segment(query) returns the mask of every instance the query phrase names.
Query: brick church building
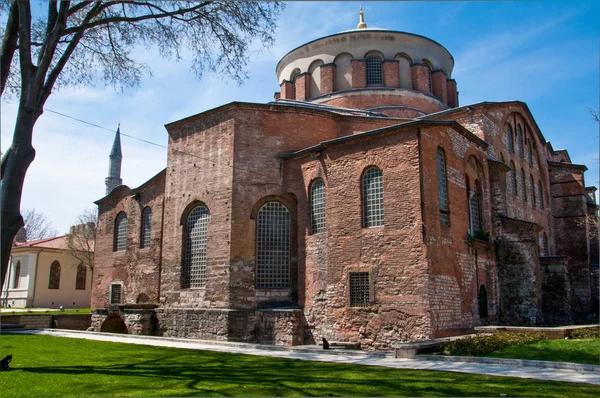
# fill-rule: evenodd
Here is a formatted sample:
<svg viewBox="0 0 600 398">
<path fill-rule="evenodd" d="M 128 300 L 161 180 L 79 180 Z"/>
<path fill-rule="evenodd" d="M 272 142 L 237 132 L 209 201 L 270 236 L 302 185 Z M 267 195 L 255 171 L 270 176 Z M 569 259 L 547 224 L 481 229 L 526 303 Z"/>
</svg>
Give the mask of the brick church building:
<svg viewBox="0 0 600 398">
<path fill-rule="evenodd" d="M 566 324 L 587 321 L 598 309 L 598 246 L 590 236 L 596 231 L 588 216 L 596 214 L 595 188 L 584 186 L 585 165 L 573 164 L 566 150 L 555 150 L 546 140 L 524 102 L 483 102 L 460 107 L 456 81 L 451 77 L 455 61 L 446 48 L 429 38 L 409 33 L 368 28 L 362 19 L 356 29 L 317 39 L 288 52 L 275 67 L 281 90 L 269 104 L 234 102 L 167 124 L 169 147 L 166 168 L 136 189 L 121 184 L 121 149 L 118 131 L 113 148 L 106 196 L 97 201 L 99 212 L 92 304 L 94 327 L 98 330 L 121 330 L 130 333 L 290 345 L 311 344 L 325 339 L 356 342 L 369 349 L 385 349 L 396 343 L 467 333 L 484 324 L 525 325 Z"/>
</svg>

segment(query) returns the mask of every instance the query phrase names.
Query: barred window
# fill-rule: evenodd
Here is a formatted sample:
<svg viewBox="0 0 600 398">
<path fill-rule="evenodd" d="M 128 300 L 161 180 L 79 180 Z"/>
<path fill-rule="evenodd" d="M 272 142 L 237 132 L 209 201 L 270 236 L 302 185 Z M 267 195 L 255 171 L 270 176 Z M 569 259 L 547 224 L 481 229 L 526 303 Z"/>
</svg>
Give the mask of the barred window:
<svg viewBox="0 0 600 398">
<path fill-rule="evenodd" d="M 375 227 L 384 225 L 384 201 L 383 178 L 382 171 L 376 167 L 371 167 L 366 170 L 363 176 L 363 227 Z"/>
<path fill-rule="evenodd" d="M 311 231 L 313 234 L 317 233 L 324 232 L 326 228 L 326 194 L 325 185 L 322 179 L 316 179 L 311 186 Z"/>
<path fill-rule="evenodd" d="M 521 195 L 521 199 L 526 202 L 527 200 L 527 182 L 524 170 L 522 168 L 521 171 L 522 189 Z"/>
<path fill-rule="evenodd" d="M 121 304 L 122 302 L 122 285 L 117 283 L 114 283 L 110 285 L 110 304 Z"/>
<path fill-rule="evenodd" d="M 57 261 L 52 262 L 52 263 L 50 267 L 49 280 L 48 289 L 59 289 L 60 284 L 61 266 L 59 262 Z"/>
<path fill-rule="evenodd" d="M 128 224 L 128 220 L 126 215 L 124 212 L 120 212 L 116 217 L 114 235 L 114 246 L 113 251 L 121 251 L 126 250 L 127 228 Z"/>
<path fill-rule="evenodd" d="M 146 248 L 150 247 L 151 237 L 151 223 L 152 211 L 150 207 L 146 207 L 142 214 L 142 219 L 141 238 L 140 240 L 141 244 L 141 248 Z"/>
<path fill-rule="evenodd" d="M 382 62 L 381 58 L 374 56 L 366 58 L 366 85 L 382 85 L 383 83 Z"/>
<path fill-rule="evenodd" d="M 427 67 L 427 77 L 426 75 L 429 92 L 429 93 L 433 93 L 432 86 L 432 73 L 433 67 L 431 63 L 428 60 L 424 59 L 422 61 L 423 65 Z"/>
<path fill-rule="evenodd" d="M 77 268 L 76 279 L 76 284 L 75 289 L 78 290 L 85 290 L 86 288 L 86 277 L 87 271 L 86 267 L 82 264 L 79 264 Z"/>
<path fill-rule="evenodd" d="M 369 272 L 349 272 L 350 303 L 350 307 L 368 307 L 370 304 L 370 276 Z"/>
<path fill-rule="evenodd" d="M 257 260 L 256 283 L 257 288 L 286 288 L 290 286 L 290 230 L 291 218 L 288 210 L 281 202 L 268 202 L 259 209 L 257 217 L 257 255 L 256 253 Z"/>
<path fill-rule="evenodd" d="M 480 188 L 478 183 L 476 181 L 474 191 L 469 192 L 469 231 L 472 236 L 476 235 L 481 229 L 481 221 L 480 198 Z"/>
<path fill-rule="evenodd" d="M 530 175 L 530 180 L 531 198 L 532 206 L 535 207 L 537 207 L 536 189 L 535 188 L 534 180 L 532 175 Z"/>
<path fill-rule="evenodd" d="M 208 208 L 202 204 L 193 208 L 188 215 L 186 227 L 186 247 L 184 273 L 184 288 L 198 288 L 205 287 L 207 278 L 206 272 L 207 260 L 207 238 L 208 226 L 210 219 L 210 214 Z"/>
<path fill-rule="evenodd" d="M 511 168 L 508 173 L 509 177 L 510 190 L 513 195 L 518 195 L 517 180 L 515 169 L 515 166 L 514 162 L 511 161 Z"/>
<path fill-rule="evenodd" d="M 510 126 L 508 124 L 506 130 L 506 134 L 507 146 L 509 151 L 514 153 L 515 150 L 514 145 L 514 139 L 512 130 Z"/>
<path fill-rule="evenodd" d="M 538 185 L 539 189 L 538 188 L 539 196 L 539 205 L 540 209 L 544 210 L 545 206 L 544 199 L 544 194 L 543 187 L 541 181 L 538 181 Z"/>
<path fill-rule="evenodd" d="M 521 127 L 520 125 L 517 125 L 516 132 L 517 146 L 517 150 L 518 156 L 522 158 L 524 157 L 523 142 L 523 137 Z"/>
<path fill-rule="evenodd" d="M 20 277 L 21 266 L 20 261 L 17 261 L 17 263 L 15 267 L 13 283 L 13 289 L 19 289 Z"/>
<path fill-rule="evenodd" d="M 440 221 L 441 225 L 449 226 L 449 209 L 448 200 L 447 177 L 445 154 L 443 148 L 438 148 L 437 152 L 438 193 L 440 216 Z"/>
</svg>

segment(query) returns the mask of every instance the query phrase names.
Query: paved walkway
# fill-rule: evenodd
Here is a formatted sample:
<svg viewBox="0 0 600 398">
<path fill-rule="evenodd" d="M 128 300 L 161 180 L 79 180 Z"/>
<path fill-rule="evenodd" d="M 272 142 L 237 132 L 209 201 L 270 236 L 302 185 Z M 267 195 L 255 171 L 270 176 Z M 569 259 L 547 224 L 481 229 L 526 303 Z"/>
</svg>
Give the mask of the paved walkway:
<svg viewBox="0 0 600 398">
<path fill-rule="evenodd" d="M 600 372 L 565 369 L 544 368 L 483 363 L 453 362 L 430 360 L 408 359 L 394 358 L 388 353 L 376 353 L 352 351 L 345 352 L 339 351 L 326 353 L 313 347 L 287 347 L 251 344 L 231 342 L 222 342 L 146 336 L 121 335 L 117 334 L 73 331 L 56 329 L 18 330 L 10 333 L 50 335 L 54 336 L 155 346 L 214 351 L 242 354 L 327 362 L 345 363 L 394 368 L 458 372 L 499 376 L 504 376 L 557 381 L 596 384 L 600 385 Z"/>
</svg>

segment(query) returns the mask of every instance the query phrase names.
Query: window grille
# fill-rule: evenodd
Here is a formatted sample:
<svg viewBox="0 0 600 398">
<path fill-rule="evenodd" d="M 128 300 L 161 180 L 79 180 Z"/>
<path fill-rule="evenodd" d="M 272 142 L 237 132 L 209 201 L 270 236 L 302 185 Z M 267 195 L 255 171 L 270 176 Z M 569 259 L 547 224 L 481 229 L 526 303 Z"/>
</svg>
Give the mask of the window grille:
<svg viewBox="0 0 600 398">
<path fill-rule="evenodd" d="M 445 155 L 443 148 L 437 148 L 437 161 L 438 183 L 438 194 L 440 214 L 440 221 L 441 225 L 449 226 L 449 208 L 448 201 L 447 178 Z"/>
<path fill-rule="evenodd" d="M 526 202 L 527 200 L 527 181 L 525 175 L 525 173 L 523 169 L 521 169 L 522 190 L 521 195 L 521 199 Z"/>
<path fill-rule="evenodd" d="M 507 145 L 509 151 L 514 153 L 515 149 L 514 146 L 514 142 L 513 133 L 511 127 L 507 125 L 506 133 Z"/>
<path fill-rule="evenodd" d="M 262 206 L 257 215 L 257 261 L 256 284 L 257 288 L 286 288 L 290 286 L 290 228 L 291 218 L 288 209 L 282 204 L 278 202 L 269 202 Z"/>
<path fill-rule="evenodd" d="M 530 175 L 530 180 L 531 198 L 532 206 L 535 207 L 537 207 L 536 189 L 535 188 L 534 180 L 532 175 Z"/>
<path fill-rule="evenodd" d="M 479 194 L 476 190 L 470 193 L 469 202 L 469 211 L 470 231 L 471 235 L 476 235 L 481 229 L 481 218 L 480 213 Z"/>
<path fill-rule="evenodd" d="M 113 251 L 122 251 L 126 250 L 127 228 L 128 224 L 128 220 L 126 214 L 122 212 L 118 214 L 115 222 L 114 243 L 114 247 Z"/>
<path fill-rule="evenodd" d="M 514 162 L 511 162 L 511 166 L 512 166 L 508 173 L 509 175 L 510 189 L 512 194 L 516 196 L 518 194 L 517 181 L 516 175 Z"/>
<path fill-rule="evenodd" d="M 538 190 L 539 194 L 539 205 L 540 209 L 544 210 L 545 206 L 544 199 L 544 194 L 543 187 L 541 182 L 540 180 L 538 184 L 539 188 Z"/>
<path fill-rule="evenodd" d="M 60 284 L 60 280 L 61 268 L 59 261 L 55 261 L 50 265 L 49 282 L 48 289 L 59 289 Z"/>
<path fill-rule="evenodd" d="M 376 167 L 372 167 L 367 169 L 363 176 L 363 227 L 375 227 L 384 225 L 384 196 L 382 171 Z"/>
<path fill-rule="evenodd" d="M 21 266 L 20 261 L 18 261 L 15 267 L 13 285 L 13 289 L 17 289 L 19 288 L 20 278 L 20 274 Z"/>
<path fill-rule="evenodd" d="M 110 293 L 110 304 L 121 304 L 122 296 L 122 288 L 121 284 L 111 284 Z"/>
<path fill-rule="evenodd" d="M 382 61 L 379 57 L 368 57 L 366 60 L 366 85 L 383 85 Z"/>
<path fill-rule="evenodd" d="M 85 290 L 86 286 L 86 278 L 87 270 L 85 266 L 83 264 L 79 264 L 77 268 L 76 279 L 76 290 Z"/>
<path fill-rule="evenodd" d="M 317 179 L 312 183 L 311 190 L 311 230 L 313 234 L 317 233 L 324 232 L 326 228 L 326 201 L 325 203 L 326 194 L 325 185 L 322 179 Z"/>
<path fill-rule="evenodd" d="M 369 272 L 349 272 L 350 298 L 350 307 L 368 307 L 370 304 L 370 277 Z"/>
<path fill-rule="evenodd" d="M 521 127 L 520 125 L 517 125 L 516 132 L 517 132 L 516 136 L 517 142 L 517 148 L 518 156 L 522 158 L 523 158 L 524 154 L 523 147 L 523 139 Z"/>
<path fill-rule="evenodd" d="M 185 261 L 185 288 L 200 288 L 206 286 L 207 246 L 207 238 L 208 224 L 210 220 L 210 213 L 206 206 L 200 205 L 191 210 L 187 220 L 187 237 Z"/>
<path fill-rule="evenodd" d="M 142 227 L 141 234 L 142 232 L 141 241 L 141 248 L 146 248 L 150 247 L 151 237 L 151 221 L 152 213 L 151 208 L 147 207 L 143 212 L 142 217 Z"/>
</svg>

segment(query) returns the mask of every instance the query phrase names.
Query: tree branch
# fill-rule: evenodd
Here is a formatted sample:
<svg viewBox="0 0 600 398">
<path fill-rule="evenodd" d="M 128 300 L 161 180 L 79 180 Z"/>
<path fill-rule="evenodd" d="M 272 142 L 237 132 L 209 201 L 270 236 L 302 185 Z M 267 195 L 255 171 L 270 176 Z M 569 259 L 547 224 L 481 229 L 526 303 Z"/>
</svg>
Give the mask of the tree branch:
<svg viewBox="0 0 600 398">
<path fill-rule="evenodd" d="M 3 94 L 8 77 L 10 73 L 10 67 L 17 47 L 19 24 L 19 17 L 17 1 L 13 0 L 10 7 L 6 28 L 3 39 L 0 56 L 0 95 Z"/>
</svg>

